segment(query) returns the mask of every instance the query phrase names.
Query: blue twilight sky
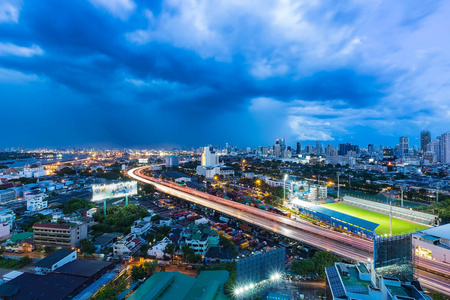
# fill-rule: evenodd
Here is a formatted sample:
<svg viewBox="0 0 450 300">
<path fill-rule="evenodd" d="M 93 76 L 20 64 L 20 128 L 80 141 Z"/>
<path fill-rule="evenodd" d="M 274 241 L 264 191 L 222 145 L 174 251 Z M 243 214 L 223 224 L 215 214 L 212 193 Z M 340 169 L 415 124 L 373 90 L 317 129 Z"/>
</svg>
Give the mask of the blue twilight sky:
<svg viewBox="0 0 450 300">
<path fill-rule="evenodd" d="M 234 144 L 242 147 L 274 144 L 275 139 L 285 135 L 288 145 L 320 141 L 327 143 L 353 142 L 365 147 L 368 143 L 395 145 L 401 135 L 410 136 L 411 144 L 418 144 L 419 131 L 430 129 L 433 137 L 450 129 L 450 1 L 403 0 L 395 1 L 353 1 L 315 0 L 300 1 L 172 0 L 156 1 L 124 0 L 0 0 L 0 93 L 1 129 L 0 148 L 13 146 L 38 147 L 92 146 L 111 147 L 189 146 Z"/>
</svg>

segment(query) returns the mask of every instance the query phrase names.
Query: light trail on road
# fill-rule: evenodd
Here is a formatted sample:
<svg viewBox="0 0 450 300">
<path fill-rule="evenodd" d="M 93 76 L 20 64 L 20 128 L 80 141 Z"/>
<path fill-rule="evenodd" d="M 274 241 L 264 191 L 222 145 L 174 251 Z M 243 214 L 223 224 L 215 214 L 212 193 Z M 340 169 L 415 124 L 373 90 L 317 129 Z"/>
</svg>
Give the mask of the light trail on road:
<svg viewBox="0 0 450 300">
<path fill-rule="evenodd" d="M 372 241 L 332 231 L 328 229 L 313 225 L 306 221 L 299 219 L 295 220 L 256 208 L 205 193 L 192 189 L 156 179 L 143 174 L 143 170 L 149 166 L 130 169 L 127 174 L 132 178 L 144 183 L 152 184 L 160 191 L 170 195 L 175 196 L 217 211 L 259 227 L 312 246 L 318 249 L 331 252 L 338 256 L 354 261 L 366 261 L 372 257 L 373 247 Z M 433 289 L 450 296 L 450 281 L 444 277 L 427 272 L 423 270 L 418 270 L 416 274 L 420 281 L 425 287 Z M 415 260 L 418 266 L 429 271 L 446 275 L 450 274 L 450 266 L 446 264 L 437 264 L 434 262 L 423 258 Z"/>
</svg>

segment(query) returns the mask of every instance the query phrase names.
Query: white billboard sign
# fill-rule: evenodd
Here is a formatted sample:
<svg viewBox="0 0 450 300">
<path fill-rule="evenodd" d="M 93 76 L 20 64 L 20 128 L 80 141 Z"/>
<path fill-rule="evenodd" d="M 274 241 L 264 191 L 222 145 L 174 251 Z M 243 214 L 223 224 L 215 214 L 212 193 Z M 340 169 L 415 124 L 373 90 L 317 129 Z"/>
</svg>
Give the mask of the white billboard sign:
<svg viewBox="0 0 450 300">
<path fill-rule="evenodd" d="M 98 201 L 106 199 L 129 196 L 137 194 L 137 181 L 127 181 L 125 182 L 121 182 L 112 184 L 104 185 L 93 185 L 92 188 L 93 195 L 92 197 L 92 201 Z"/>
</svg>

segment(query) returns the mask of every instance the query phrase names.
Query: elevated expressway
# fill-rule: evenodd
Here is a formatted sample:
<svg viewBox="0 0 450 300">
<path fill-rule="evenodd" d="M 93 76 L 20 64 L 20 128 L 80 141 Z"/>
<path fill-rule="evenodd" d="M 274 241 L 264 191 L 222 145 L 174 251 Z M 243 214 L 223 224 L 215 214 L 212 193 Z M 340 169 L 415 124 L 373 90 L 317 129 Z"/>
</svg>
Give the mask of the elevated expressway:
<svg viewBox="0 0 450 300">
<path fill-rule="evenodd" d="M 153 184 L 158 190 L 167 194 L 175 196 L 214 210 L 248 223 L 312 246 L 319 249 L 331 252 L 340 257 L 355 261 L 366 261 L 372 258 L 373 246 L 372 241 L 329 230 L 312 224 L 302 219 L 294 219 L 282 216 L 253 207 L 215 196 L 169 182 L 162 181 L 145 175 L 143 172 L 148 166 L 130 169 L 127 174 L 132 178 L 143 183 Z M 440 275 L 445 274 L 450 275 L 450 265 L 433 262 L 426 259 L 416 259 L 416 263 L 422 270 L 417 274 L 419 279 L 425 287 L 428 287 L 450 295 L 450 280 Z M 426 270 L 434 271 L 435 275 L 425 271 Z"/>
</svg>

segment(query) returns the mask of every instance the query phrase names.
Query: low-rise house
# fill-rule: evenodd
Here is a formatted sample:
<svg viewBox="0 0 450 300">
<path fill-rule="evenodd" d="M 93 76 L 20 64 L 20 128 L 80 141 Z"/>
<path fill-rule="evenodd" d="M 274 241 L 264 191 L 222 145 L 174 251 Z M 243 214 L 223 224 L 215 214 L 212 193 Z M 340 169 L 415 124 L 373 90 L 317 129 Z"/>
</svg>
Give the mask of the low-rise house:
<svg viewBox="0 0 450 300">
<path fill-rule="evenodd" d="M 123 237 L 123 233 L 113 232 L 111 233 L 105 233 L 98 237 L 93 241 L 93 244 L 100 250 L 105 249 L 105 248 L 110 246 L 116 242 L 117 242 L 118 239 Z"/>
<path fill-rule="evenodd" d="M 191 177 L 183 173 L 176 171 L 168 171 L 164 173 L 163 172 L 162 176 L 167 179 L 171 180 L 172 179 L 175 181 L 173 182 L 182 183 L 190 181 L 191 181 Z"/>
<path fill-rule="evenodd" d="M 64 265 L 77 259 L 77 254 L 76 250 L 72 250 L 60 249 L 43 259 L 39 261 L 34 265 L 35 269 L 35 274 L 44 275 L 52 272 L 56 269 Z"/>
<path fill-rule="evenodd" d="M 173 222 L 171 218 L 167 217 L 168 218 L 161 218 L 159 221 L 159 225 L 162 226 L 171 226 L 171 225 Z"/>
<path fill-rule="evenodd" d="M 11 229 L 12 229 L 16 218 L 16 216 L 13 210 L 10 209 L 0 208 L 0 222 L 3 223 L 5 222 L 9 224 L 10 228 Z"/>
<path fill-rule="evenodd" d="M 143 235 L 147 233 L 150 229 L 152 225 L 152 222 L 149 220 L 138 220 L 134 222 L 134 223 L 131 227 L 131 233 L 138 235 Z"/>
<path fill-rule="evenodd" d="M 136 253 L 141 247 L 143 243 L 142 242 L 135 234 L 130 233 L 126 236 L 118 241 L 114 244 L 113 245 L 113 255 L 115 258 L 126 257 L 130 257 Z"/>
<path fill-rule="evenodd" d="M 0 225 L 0 239 L 4 239 L 10 236 L 11 232 L 9 223 L 5 222 L 1 222 Z"/>
<path fill-rule="evenodd" d="M 35 249 L 33 237 L 35 233 L 29 232 L 21 232 L 23 233 L 16 234 L 12 236 L 3 244 L 1 245 L 3 246 L 5 251 L 10 252 L 22 253 L 23 252 L 31 252 Z"/>
<path fill-rule="evenodd" d="M 199 254 L 203 256 L 207 253 L 210 247 L 214 247 L 218 246 L 219 242 L 219 236 L 217 232 L 211 229 L 210 225 L 202 225 L 204 224 L 197 225 L 190 223 L 187 227 L 182 233 L 180 243 L 183 244 L 189 245 L 190 248 L 194 250 L 195 254 Z"/>
<path fill-rule="evenodd" d="M 158 259 L 162 259 L 166 256 L 164 252 L 164 251 L 169 243 L 170 245 L 172 242 L 169 238 L 165 237 L 164 239 L 156 243 L 152 248 L 148 250 L 147 254 L 150 256 L 153 256 L 157 258 Z"/>
<path fill-rule="evenodd" d="M 33 212 L 40 211 L 47 208 L 48 206 L 48 201 L 45 200 L 45 195 L 43 194 L 38 194 L 31 198 L 27 199 L 27 210 Z"/>
<path fill-rule="evenodd" d="M 0 190 L 0 203 L 6 203 L 16 201 L 17 197 L 16 192 L 12 190 Z"/>
</svg>

